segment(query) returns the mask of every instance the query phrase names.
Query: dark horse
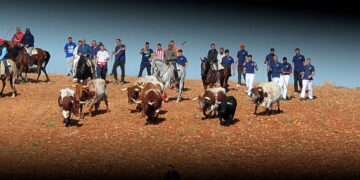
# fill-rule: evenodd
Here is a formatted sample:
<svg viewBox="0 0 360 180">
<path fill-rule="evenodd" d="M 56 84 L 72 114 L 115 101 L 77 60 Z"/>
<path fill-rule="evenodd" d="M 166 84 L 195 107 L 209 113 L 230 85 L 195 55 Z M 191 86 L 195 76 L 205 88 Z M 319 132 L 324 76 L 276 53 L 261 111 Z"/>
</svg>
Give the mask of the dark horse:
<svg viewBox="0 0 360 180">
<path fill-rule="evenodd" d="M 204 88 L 205 91 L 208 87 L 214 87 L 218 81 L 220 81 L 220 85 L 228 91 L 228 80 L 230 76 L 229 70 L 227 66 L 223 65 L 224 69 L 222 69 L 218 71 L 212 69 L 211 67 L 211 63 L 205 58 L 203 59 L 201 59 L 201 76 Z"/>
<path fill-rule="evenodd" d="M 11 41 L 7 41 L 7 47 L 9 52 L 7 56 L 8 59 L 14 59 L 18 68 L 18 77 L 20 76 L 23 81 L 28 81 L 27 77 L 27 73 L 29 69 L 29 64 L 30 66 L 35 65 L 37 65 L 38 73 L 38 77 L 37 75 L 36 81 L 38 81 L 42 70 L 45 74 L 46 78 L 46 82 L 50 81 L 50 80 L 46 71 L 46 67 L 49 62 L 50 58 L 50 53 L 46 51 L 39 48 L 34 48 L 37 50 L 37 54 L 33 55 L 30 57 L 23 46 L 14 46 Z M 25 79 L 22 75 L 22 72 L 25 72 Z"/>
<path fill-rule="evenodd" d="M 87 80 L 89 78 L 93 79 L 93 75 L 91 71 L 91 67 L 89 67 L 86 63 L 89 58 L 88 56 L 80 56 L 80 58 L 76 65 L 76 72 L 75 77 L 77 78 L 77 82 L 79 83 L 84 80 Z"/>
</svg>

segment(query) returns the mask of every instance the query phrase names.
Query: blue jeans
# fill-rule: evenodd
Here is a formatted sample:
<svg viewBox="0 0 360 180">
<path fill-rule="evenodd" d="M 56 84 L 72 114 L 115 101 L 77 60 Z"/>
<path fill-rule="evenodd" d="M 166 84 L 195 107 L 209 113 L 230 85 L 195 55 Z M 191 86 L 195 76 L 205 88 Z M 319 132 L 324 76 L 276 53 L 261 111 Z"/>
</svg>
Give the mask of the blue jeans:
<svg viewBox="0 0 360 180">
<path fill-rule="evenodd" d="M 245 82 L 246 77 L 245 79 L 245 73 L 243 73 L 243 66 L 239 66 L 237 67 L 238 75 L 238 84 L 241 84 L 241 76 L 243 76 Z"/>
<path fill-rule="evenodd" d="M 107 64 L 106 64 L 102 67 L 100 67 L 99 63 L 96 68 L 97 70 L 96 69 L 97 77 L 98 78 L 100 78 L 106 80 L 107 70 Z"/>
<path fill-rule="evenodd" d="M 303 86 L 302 83 L 302 77 L 301 72 L 303 71 L 294 70 L 294 90 L 295 92 L 299 92 L 298 85 L 299 84 L 300 88 L 301 90 Z"/>
<path fill-rule="evenodd" d="M 139 73 L 138 72 L 138 77 L 141 77 L 144 69 L 146 68 L 148 76 L 149 75 L 151 75 L 151 64 L 149 63 L 141 63 Z"/>
</svg>

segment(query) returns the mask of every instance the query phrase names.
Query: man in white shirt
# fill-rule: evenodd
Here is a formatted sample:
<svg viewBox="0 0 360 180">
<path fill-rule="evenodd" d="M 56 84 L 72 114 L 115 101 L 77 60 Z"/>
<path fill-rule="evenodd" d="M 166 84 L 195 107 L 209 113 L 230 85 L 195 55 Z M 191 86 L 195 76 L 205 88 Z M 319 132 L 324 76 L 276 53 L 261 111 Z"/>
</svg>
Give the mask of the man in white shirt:
<svg viewBox="0 0 360 180">
<path fill-rule="evenodd" d="M 219 50 L 219 53 L 217 55 L 218 71 L 219 70 L 225 69 L 224 68 L 221 63 L 222 63 L 222 60 L 225 56 L 224 49 L 222 46 Z"/>
<path fill-rule="evenodd" d="M 96 66 L 97 72 L 97 78 L 100 78 L 106 80 L 107 70 L 107 64 L 110 58 L 109 54 L 105 49 L 104 44 L 100 45 L 100 49 L 97 53 L 96 58 L 97 68 Z"/>
</svg>

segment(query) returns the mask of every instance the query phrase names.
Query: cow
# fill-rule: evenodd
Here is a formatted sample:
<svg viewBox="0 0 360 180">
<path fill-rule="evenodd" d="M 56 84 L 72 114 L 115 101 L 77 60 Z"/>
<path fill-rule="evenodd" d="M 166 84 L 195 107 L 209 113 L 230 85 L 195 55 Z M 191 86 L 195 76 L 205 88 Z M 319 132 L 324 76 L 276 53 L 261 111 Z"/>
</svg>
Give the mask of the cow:
<svg viewBox="0 0 360 180">
<path fill-rule="evenodd" d="M 71 114 L 74 114 L 75 116 L 79 116 L 80 102 L 75 99 L 74 94 L 75 96 L 75 91 L 71 89 L 68 88 L 60 90 L 60 94 L 58 98 L 58 104 L 61 109 L 64 120 L 62 121 L 65 123 L 65 127 L 68 127 L 70 122 Z"/>
<path fill-rule="evenodd" d="M 236 110 L 237 105 L 237 101 L 235 97 L 233 96 L 227 96 L 219 105 L 218 109 L 220 124 L 222 125 L 229 126 L 233 121 Z"/>
<path fill-rule="evenodd" d="M 220 103 L 220 102 L 224 100 L 226 96 L 226 91 L 224 88 L 220 87 L 213 87 L 215 88 L 211 88 L 207 89 L 203 95 L 204 96 L 198 96 L 198 99 L 197 97 L 200 107 L 200 108 L 203 112 L 203 116 L 204 115 L 206 119 L 212 116 L 216 116 L 217 112 L 217 108 Z"/>
<path fill-rule="evenodd" d="M 266 108 L 266 114 L 271 116 L 272 112 L 272 104 L 276 102 L 278 107 L 278 108 L 277 112 L 280 113 L 281 112 L 280 107 L 280 101 L 281 91 L 280 87 L 277 83 L 273 82 L 267 82 L 259 85 L 251 90 L 251 95 L 252 101 L 256 104 L 254 114 L 257 115 L 257 109 L 259 105 L 260 105 Z"/>
<path fill-rule="evenodd" d="M 89 81 L 88 81 L 86 85 L 78 84 L 76 85 L 75 100 L 80 102 L 81 104 L 85 104 L 89 106 L 88 112 L 89 111 L 91 117 L 94 115 L 92 111 L 92 110 L 95 105 L 95 111 L 98 111 L 99 106 L 101 101 L 105 101 L 106 108 L 107 112 L 110 112 L 107 96 L 106 87 L 106 81 L 102 79 L 97 79 Z M 82 118 L 85 116 L 82 112 L 82 106 L 80 106 L 80 117 Z"/>
<path fill-rule="evenodd" d="M 137 102 L 141 104 L 142 112 L 142 116 L 146 116 L 148 117 L 147 120 L 148 123 L 153 123 L 156 119 L 159 113 L 159 110 L 162 104 L 162 96 L 161 92 L 157 89 L 149 89 L 145 91 L 144 94 L 143 98 L 139 101 Z"/>
</svg>

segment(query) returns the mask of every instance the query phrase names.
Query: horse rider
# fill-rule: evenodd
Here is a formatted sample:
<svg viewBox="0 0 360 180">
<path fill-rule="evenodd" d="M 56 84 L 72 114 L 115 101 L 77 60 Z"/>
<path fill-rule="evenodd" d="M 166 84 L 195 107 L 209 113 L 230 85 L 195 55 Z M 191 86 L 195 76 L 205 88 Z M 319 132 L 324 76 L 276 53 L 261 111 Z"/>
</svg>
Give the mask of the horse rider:
<svg viewBox="0 0 360 180">
<path fill-rule="evenodd" d="M 17 27 L 16 30 L 16 32 L 13 36 L 12 41 L 14 45 L 15 46 L 19 46 L 21 45 L 21 41 L 24 35 L 22 32 L 20 27 Z"/>
<path fill-rule="evenodd" d="M 22 46 L 24 46 L 27 51 L 28 55 L 31 57 L 32 55 L 32 51 L 34 48 L 34 37 L 31 32 L 29 28 L 28 29 L 27 27 L 24 35 L 21 41 Z M 32 63 L 32 58 L 30 58 L 29 59 L 28 65 L 30 66 L 34 63 Z"/>
<path fill-rule="evenodd" d="M 9 72 L 9 70 L 6 58 L 7 50 L 7 48 L 6 48 L 4 40 L 1 37 L 0 40 L 0 62 L 3 62 L 5 69 L 5 74 Z"/>
<path fill-rule="evenodd" d="M 91 47 L 87 44 L 86 43 L 86 39 L 82 39 L 80 44 L 78 48 L 78 55 L 81 56 L 86 57 L 86 65 L 91 68 L 91 73 L 94 77 L 94 72 L 95 72 L 94 68 L 95 66 L 91 60 L 91 55 L 92 51 Z"/>
<path fill-rule="evenodd" d="M 218 52 L 215 48 L 215 43 L 211 43 L 210 48 L 211 46 L 211 48 L 208 53 L 207 58 L 207 59 L 210 63 L 213 68 L 214 63 L 215 64 L 215 68 L 216 72 L 218 70 L 218 66 L 217 59 Z"/>
</svg>

